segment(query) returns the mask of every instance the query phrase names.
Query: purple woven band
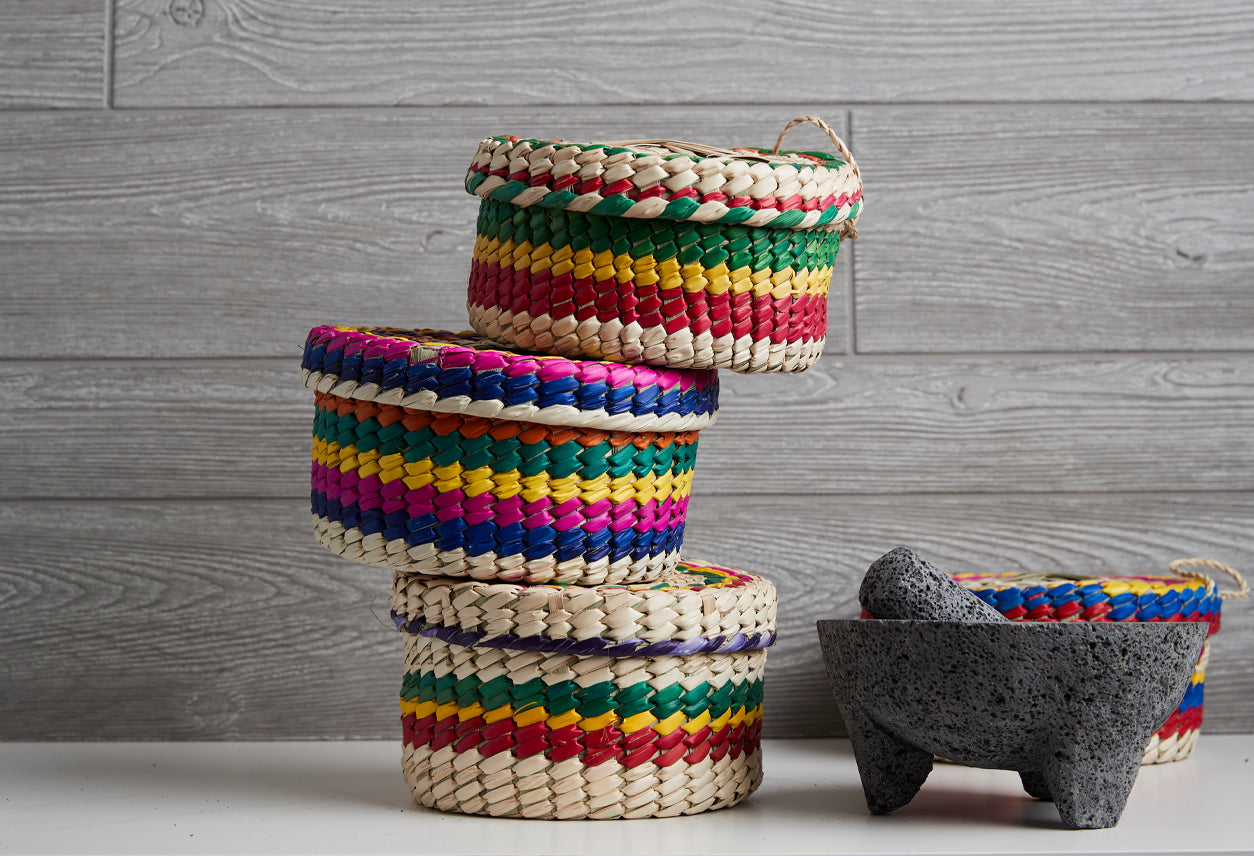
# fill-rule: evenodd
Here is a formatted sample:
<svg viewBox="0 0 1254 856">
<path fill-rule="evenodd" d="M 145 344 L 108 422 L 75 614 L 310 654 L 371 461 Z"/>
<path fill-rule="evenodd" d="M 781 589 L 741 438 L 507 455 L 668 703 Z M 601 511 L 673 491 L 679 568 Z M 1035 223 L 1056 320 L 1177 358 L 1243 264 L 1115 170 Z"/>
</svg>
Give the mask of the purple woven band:
<svg viewBox="0 0 1254 856">
<path fill-rule="evenodd" d="M 620 657 L 678 656 L 713 653 L 726 653 L 770 647 L 776 642 L 777 632 L 745 635 L 738 633 L 730 637 L 698 637 L 687 640 L 663 640 L 650 643 L 642 639 L 612 640 L 595 637 L 583 640 L 566 638 L 552 639 L 545 637 L 520 637 L 510 634 L 484 639 L 486 633 L 433 625 L 392 612 L 392 618 L 398 630 L 414 635 L 440 639 L 448 643 L 468 647 L 500 648 L 527 651 Z"/>
</svg>

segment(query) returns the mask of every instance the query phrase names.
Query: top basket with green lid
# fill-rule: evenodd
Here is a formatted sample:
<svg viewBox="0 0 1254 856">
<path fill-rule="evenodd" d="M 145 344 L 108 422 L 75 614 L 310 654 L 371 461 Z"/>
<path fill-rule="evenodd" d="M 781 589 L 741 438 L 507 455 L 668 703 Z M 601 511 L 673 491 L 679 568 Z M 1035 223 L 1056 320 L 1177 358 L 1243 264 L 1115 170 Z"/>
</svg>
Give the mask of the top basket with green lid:
<svg viewBox="0 0 1254 856">
<path fill-rule="evenodd" d="M 592 144 L 498 136 L 481 141 L 467 176 L 466 189 L 482 198 L 467 301 L 473 328 L 494 340 L 545 353 L 681 368 L 726 368 L 742 372 L 805 370 L 819 358 L 825 337 L 827 292 L 841 238 L 854 238 L 862 204 L 861 175 L 847 148 L 823 120 L 805 117 L 787 125 L 773 149 L 720 149 L 665 139 Z M 826 131 L 840 153 L 780 151 L 785 133 L 805 120 Z"/>
</svg>

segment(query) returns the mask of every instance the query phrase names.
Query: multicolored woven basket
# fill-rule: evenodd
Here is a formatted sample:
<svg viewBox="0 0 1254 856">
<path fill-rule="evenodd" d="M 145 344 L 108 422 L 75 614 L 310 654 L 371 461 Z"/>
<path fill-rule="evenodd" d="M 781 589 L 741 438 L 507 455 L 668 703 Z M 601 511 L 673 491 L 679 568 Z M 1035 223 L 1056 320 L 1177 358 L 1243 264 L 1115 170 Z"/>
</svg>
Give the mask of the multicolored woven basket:
<svg viewBox="0 0 1254 856">
<path fill-rule="evenodd" d="M 855 237 L 862 196 L 860 173 L 844 143 L 823 120 L 805 116 L 786 127 L 774 149 L 727 150 L 665 140 L 586 144 L 500 136 L 481 141 L 466 179 L 466 189 L 482 198 L 467 301 L 473 328 L 493 339 L 541 352 L 683 368 L 726 368 L 743 372 L 804 370 L 819 358 L 825 337 L 827 292 L 841 237 Z M 827 132 L 841 154 L 779 151 L 785 133 L 806 120 Z"/>
<path fill-rule="evenodd" d="M 684 561 L 655 584 L 578 587 L 435 581 L 404 573 L 395 575 L 392 616 L 404 634 L 406 670 L 401 692 L 404 776 L 416 800 L 424 806 L 467 813 L 540 818 L 631 818 L 690 814 L 732 805 L 752 794 L 762 779 L 760 740 L 765 649 L 775 641 L 776 592 L 769 582 L 757 576 L 696 561 Z"/>
<path fill-rule="evenodd" d="M 653 580 L 674 567 L 682 540 L 699 430 L 713 422 L 717 408 L 717 374 L 510 353 L 472 333 L 324 326 L 309 333 L 303 363 L 304 384 L 316 392 L 311 496 L 316 536 L 329 550 L 354 560 L 420 574 L 533 583 L 554 582 L 585 585 Z"/>
<path fill-rule="evenodd" d="M 1183 560 L 1172 565 L 1173 576 L 1125 576 L 1022 573 L 956 573 L 953 578 L 1010 619 L 1030 621 L 1146 621 L 1207 621 L 1212 635 L 1220 629 L 1221 596 L 1232 593 L 1220 593 L 1211 577 L 1186 570 L 1200 564 L 1218 566 L 1206 560 Z M 1142 764 L 1162 763 L 1186 758 L 1195 746 L 1202 720 L 1204 682 L 1210 647 L 1207 641 L 1198 662 L 1188 691 L 1177 709 L 1151 739 Z M 1222 565 L 1229 572 L 1245 586 L 1239 575 Z"/>
</svg>

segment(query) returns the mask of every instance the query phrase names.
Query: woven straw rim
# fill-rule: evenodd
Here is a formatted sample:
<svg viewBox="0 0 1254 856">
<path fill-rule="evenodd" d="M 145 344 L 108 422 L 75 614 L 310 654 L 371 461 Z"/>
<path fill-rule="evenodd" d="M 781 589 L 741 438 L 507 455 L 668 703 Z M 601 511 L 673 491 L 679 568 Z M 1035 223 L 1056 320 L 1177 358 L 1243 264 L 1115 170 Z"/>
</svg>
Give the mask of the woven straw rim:
<svg viewBox="0 0 1254 856">
<path fill-rule="evenodd" d="M 620 657 L 671 656 L 733 652 L 770 647 L 776 640 L 776 613 L 778 597 L 773 584 L 760 576 L 695 560 L 679 560 L 675 569 L 654 582 L 592 586 L 536 585 L 436 579 L 399 572 L 394 579 L 391 607 L 397 629 L 459 645 Z"/>
<path fill-rule="evenodd" d="M 1221 625 L 1221 598 L 1212 579 L 1203 574 L 1156 576 L 1105 574 L 1084 575 L 1059 572 L 1024 572 L 980 573 L 951 574 L 960 585 L 974 592 L 1009 619 L 1030 621 L 1118 621 L 1191 620 L 1210 624 L 1210 634 L 1218 633 Z M 988 592 L 1012 593 L 1010 602 L 984 597 Z M 1034 589 L 1040 594 L 1029 599 L 1025 593 Z M 1058 596 L 1058 588 L 1071 586 Z"/>
<path fill-rule="evenodd" d="M 1011 571 L 1007 572 L 957 572 L 950 575 L 962 583 L 980 583 L 995 589 L 1021 589 L 1039 586 L 1049 587 L 1068 583 L 1077 584 L 1131 583 L 1136 582 L 1159 584 L 1178 589 L 1187 588 L 1201 588 L 1214 591 L 1214 580 L 1190 579 L 1179 576 L 1111 574 L 1085 574 L 1062 572 Z"/>
<path fill-rule="evenodd" d="M 715 369 L 678 369 L 525 353 L 512 350 L 474 332 L 454 333 L 438 330 L 325 326 L 315 327 L 308 335 L 301 382 L 309 389 L 346 398 L 415 409 L 562 426 L 630 432 L 699 430 L 713 424 L 717 416 L 718 375 Z M 400 360 L 413 367 L 422 363 L 436 365 L 438 373 L 450 369 L 487 381 L 482 385 L 501 397 L 499 374 L 542 381 L 547 376 L 562 380 L 574 379 L 578 389 L 592 377 L 602 388 L 631 390 L 629 402 L 645 411 L 610 413 L 607 407 L 585 408 L 564 404 L 507 403 L 502 397 L 478 398 L 473 380 L 457 381 L 457 391 L 471 394 L 442 395 L 440 390 L 424 389 L 406 394 L 407 373 L 402 371 L 385 374 L 380 383 L 320 370 L 312 349 L 325 345 L 328 352 L 342 348 L 345 353 L 375 355 L 390 362 Z M 675 400 L 668 405 L 661 404 L 667 394 Z M 669 412 L 656 412 L 668 406 L 675 408 Z"/>
<path fill-rule="evenodd" d="M 448 582 L 448 578 L 467 577 L 478 580 L 519 580 L 526 584 L 537 585 L 559 580 L 579 585 L 590 585 L 655 579 L 676 563 L 678 551 L 651 554 L 641 558 L 626 557 L 612 562 L 606 556 L 591 563 L 583 556 L 561 562 L 551 555 L 529 560 L 521 553 L 500 555 L 493 551 L 472 556 L 464 549 L 440 550 L 431 542 L 411 547 L 404 538 L 390 541 L 381 533 L 366 534 L 358 527 L 345 527 L 341 521 L 328 519 L 315 513 L 312 518 L 316 541 L 329 551 L 348 560 L 375 567 L 391 568 L 417 579 Z"/>
<path fill-rule="evenodd" d="M 535 205 L 632 218 L 653 218 L 796 229 L 840 228 L 847 237 L 856 238 L 854 223 L 861 214 L 862 181 L 849 149 L 826 121 L 807 115 L 794 120 L 784 129 L 774 149 L 754 148 L 727 149 L 666 139 L 639 140 L 615 143 L 583 143 L 566 140 L 542 140 L 503 135 L 481 140 L 466 179 L 467 192 L 525 207 Z M 779 151 L 782 140 L 791 128 L 808 121 L 826 132 L 841 156 L 819 152 Z"/>
</svg>

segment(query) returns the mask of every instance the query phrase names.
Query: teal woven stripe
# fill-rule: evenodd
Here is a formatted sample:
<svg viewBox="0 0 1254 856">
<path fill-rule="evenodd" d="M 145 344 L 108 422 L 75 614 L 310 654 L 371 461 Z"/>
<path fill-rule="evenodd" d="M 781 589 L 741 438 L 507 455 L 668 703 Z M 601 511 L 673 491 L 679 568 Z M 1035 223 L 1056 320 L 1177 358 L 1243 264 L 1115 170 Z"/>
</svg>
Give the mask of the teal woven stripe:
<svg viewBox="0 0 1254 856">
<path fill-rule="evenodd" d="M 355 446 L 359 452 L 378 451 L 381 456 L 399 453 L 409 462 L 431 459 L 437 467 L 460 463 L 465 470 L 489 467 L 498 474 L 518 470 L 524 477 L 546 473 L 554 479 L 577 474 L 583 479 L 593 479 L 607 473 L 612 478 L 686 474 L 694 469 L 698 443 L 672 442 L 664 448 L 646 443 L 641 449 L 630 443 L 615 447 L 608 440 L 589 447 L 573 441 L 553 445 L 544 440 L 526 445 L 517 437 L 497 440 L 487 433 L 473 439 L 456 432 L 440 436 L 430 426 L 411 432 L 399 421 L 382 428 L 374 417 L 361 421 L 352 413 L 339 416 L 330 410 L 318 409 L 314 425 L 314 437 L 328 443 L 338 443 L 340 447 Z"/>
<path fill-rule="evenodd" d="M 622 688 L 607 680 L 584 688 L 570 680 L 549 684 L 538 678 L 517 685 L 504 675 L 484 683 L 476 674 L 460 679 L 454 674 L 438 676 L 433 672 L 409 672 L 404 676 L 400 695 L 402 699 L 421 702 L 434 701 L 438 704 L 455 703 L 464 709 L 480 702 L 485 710 L 492 710 L 509 703 L 516 711 L 543 706 L 551 716 L 574 710 L 584 717 L 591 718 L 613 711 L 624 718 L 648 711 L 661 721 L 681 710 L 686 719 L 693 719 L 708 709 L 712 719 L 742 706 L 751 710 L 762 703 L 764 687 L 761 679 L 734 684 L 729 681 L 714 689 L 707 681 L 687 691 L 678 683 L 658 690 L 643 682 Z"/>
<path fill-rule="evenodd" d="M 752 270 L 813 269 L 833 265 L 841 242 L 838 232 L 802 231 L 651 219 L 632 219 L 605 216 L 599 205 L 589 214 L 534 206 L 526 208 L 486 199 L 481 205 L 477 225 L 478 235 L 499 241 L 530 242 L 534 247 L 546 244 L 555 249 L 570 247 L 573 251 L 610 252 L 635 259 L 652 258 L 656 263 L 674 258 L 682 264 L 698 262 L 708 269 L 725 262 L 729 269 L 748 268 Z M 784 212 L 798 223 L 805 212 Z M 744 209 L 746 218 L 754 212 Z"/>
</svg>

